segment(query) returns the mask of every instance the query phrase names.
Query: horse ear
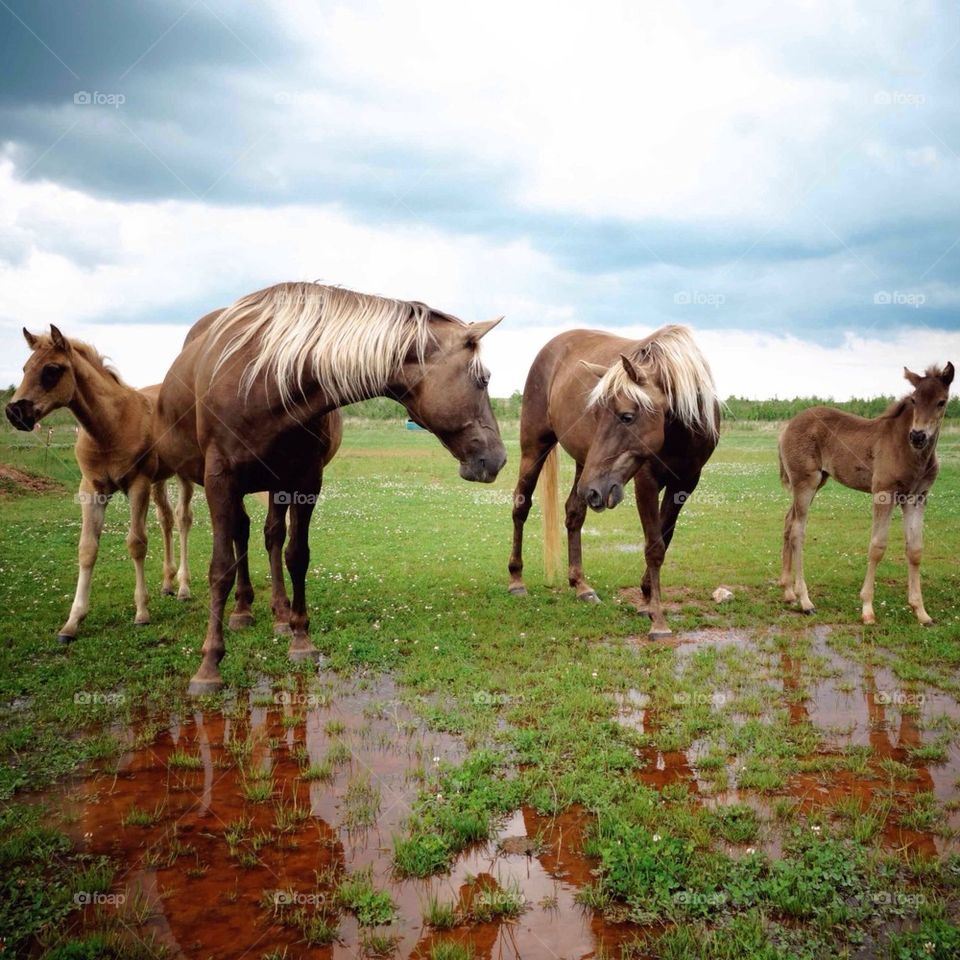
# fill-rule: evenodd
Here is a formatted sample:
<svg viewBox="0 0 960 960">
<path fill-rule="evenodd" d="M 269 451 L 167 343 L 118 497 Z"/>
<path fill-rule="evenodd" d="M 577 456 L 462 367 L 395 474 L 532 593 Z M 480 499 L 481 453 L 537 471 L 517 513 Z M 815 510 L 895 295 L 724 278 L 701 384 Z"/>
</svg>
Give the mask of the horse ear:
<svg viewBox="0 0 960 960">
<path fill-rule="evenodd" d="M 501 316 L 489 321 L 473 323 L 468 326 L 468 342 L 474 344 L 478 343 L 480 339 L 488 333 L 502 321 L 505 317 Z"/>
<path fill-rule="evenodd" d="M 621 354 L 620 356 L 624 369 L 628 376 L 636 385 L 641 386 L 645 385 L 645 379 L 643 375 L 635 366 L 629 358 Z"/>
<path fill-rule="evenodd" d="M 915 387 L 919 386 L 922 379 L 919 375 L 915 374 L 906 367 L 904 367 L 904 377 Z"/>
<path fill-rule="evenodd" d="M 582 360 L 580 362 L 583 367 L 598 379 L 606 375 L 609 369 L 601 365 Z"/>
<path fill-rule="evenodd" d="M 948 362 L 942 372 L 940 378 L 945 387 L 949 387 L 953 381 L 955 372 L 952 362 Z"/>
<path fill-rule="evenodd" d="M 24 327 L 22 331 L 24 338 L 30 348 L 34 349 L 38 341 L 38 337 L 32 334 Z"/>
<path fill-rule="evenodd" d="M 64 352 L 69 351 L 69 344 L 67 340 L 56 326 L 51 324 L 50 328 L 51 332 L 51 337 L 53 345 L 58 349 Z"/>
</svg>

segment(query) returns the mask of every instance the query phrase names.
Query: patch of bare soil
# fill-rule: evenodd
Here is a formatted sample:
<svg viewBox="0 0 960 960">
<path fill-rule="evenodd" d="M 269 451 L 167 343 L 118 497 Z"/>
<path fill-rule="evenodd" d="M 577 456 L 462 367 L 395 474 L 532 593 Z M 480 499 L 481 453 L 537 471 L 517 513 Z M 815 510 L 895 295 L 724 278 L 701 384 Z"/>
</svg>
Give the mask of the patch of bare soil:
<svg viewBox="0 0 960 960">
<path fill-rule="evenodd" d="M 40 493 L 63 489 L 62 485 L 58 482 L 49 478 L 28 473 L 10 465 L 0 463 L 0 497 L 17 495 L 25 493 Z"/>
</svg>

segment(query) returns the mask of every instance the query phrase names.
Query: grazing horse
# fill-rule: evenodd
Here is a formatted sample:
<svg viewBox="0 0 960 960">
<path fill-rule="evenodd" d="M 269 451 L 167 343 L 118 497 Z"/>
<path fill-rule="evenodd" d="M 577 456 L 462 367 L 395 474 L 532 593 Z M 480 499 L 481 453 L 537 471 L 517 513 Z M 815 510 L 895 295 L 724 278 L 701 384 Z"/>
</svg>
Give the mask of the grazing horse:
<svg viewBox="0 0 960 960">
<path fill-rule="evenodd" d="M 904 367 L 904 375 L 913 387 L 913 392 L 896 402 L 877 418 L 869 419 L 824 406 L 808 408 L 789 421 L 779 440 L 780 475 L 794 498 L 784 522 L 781 583 L 787 603 L 798 601 L 803 614 L 814 614 L 803 573 L 803 547 L 809 508 L 817 492 L 831 476 L 849 488 L 873 494 L 873 527 L 868 556 L 868 566 L 861 593 L 863 623 L 875 623 L 873 603 L 876 568 L 885 553 L 893 508 L 899 504 L 903 510 L 905 545 L 908 563 L 908 602 L 922 626 L 933 622 L 923 606 L 920 577 L 924 509 L 928 493 L 939 473 L 936 446 L 954 375 L 954 367 L 950 362 L 943 368 L 930 367 L 922 377 Z"/>
<path fill-rule="evenodd" d="M 210 616 L 199 668 L 189 684 L 192 695 L 221 689 L 219 664 L 224 654 L 223 609 L 237 570 L 235 536 L 242 496 L 263 489 L 289 506 L 289 541 L 284 555 L 293 585 L 290 656 L 297 660 L 318 655 L 310 639 L 304 587 L 309 561 L 308 526 L 322 483 L 322 466 L 315 454 L 324 416 L 342 405 L 379 395 L 400 401 L 415 422 L 431 431 L 460 462 L 461 478 L 491 483 L 507 459 L 487 393 L 488 374 L 479 361 L 478 342 L 499 320 L 471 325 L 419 303 L 377 297 L 317 283 L 281 283 L 241 298 L 210 324 L 201 351 L 187 347 L 173 364 L 161 388 L 157 413 L 166 457 L 186 476 L 202 476 L 212 520 L 214 545 L 210 573 Z"/>
<path fill-rule="evenodd" d="M 583 577 L 580 533 L 588 507 L 597 511 L 619 504 L 626 484 L 633 478 L 637 505 L 644 533 L 646 567 L 641 586 L 651 621 L 650 638 L 661 638 L 671 633 L 662 612 L 660 570 L 681 509 L 698 484 L 702 468 L 715 449 L 719 434 L 719 405 L 710 369 L 687 328 L 671 324 L 636 342 L 601 331 L 575 330 L 558 335 L 541 350 L 530 369 L 523 394 L 521 421 L 521 460 L 513 511 L 514 535 L 509 567 L 511 594 L 524 595 L 522 551 L 523 529 L 541 470 L 545 469 L 544 515 L 547 519 L 557 496 L 557 443 L 576 460 L 575 482 L 565 505 L 568 539 L 569 583 L 580 600 L 598 603 L 598 596 Z M 549 536 L 544 543 L 548 570 L 554 564 Z"/>
<path fill-rule="evenodd" d="M 47 414 L 61 407 L 69 408 L 81 425 L 74 452 L 82 475 L 78 497 L 82 512 L 82 528 L 79 546 L 79 572 L 75 596 L 69 616 L 57 635 L 63 643 L 73 641 L 88 611 L 92 572 L 97 556 L 107 505 L 115 491 L 122 490 L 129 499 L 130 521 L 127 546 L 136 571 L 135 602 L 135 624 L 144 625 L 150 622 L 144 564 L 146 549 L 146 516 L 152 490 L 163 535 L 163 594 L 173 595 L 172 525 L 174 519 L 164 483 L 170 475 L 152 443 L 151 424 L 159 385 L 138 390 L 127 385 L 91 345 L 64 337 L 57 327 L 52 325 L 50 335 L 34 335 L 24 329 L 23 334 L 32 352 L 24 368 L 24 378 L 6 409 L 7 418 L 17 429 L 28 431 Z M 176 512 L 180 528 L 181 561 L 177 575 L 180 600 L 190 596 L 186 530 L 190 529 L 189 497 L 181 496 Z"/>
</svg>

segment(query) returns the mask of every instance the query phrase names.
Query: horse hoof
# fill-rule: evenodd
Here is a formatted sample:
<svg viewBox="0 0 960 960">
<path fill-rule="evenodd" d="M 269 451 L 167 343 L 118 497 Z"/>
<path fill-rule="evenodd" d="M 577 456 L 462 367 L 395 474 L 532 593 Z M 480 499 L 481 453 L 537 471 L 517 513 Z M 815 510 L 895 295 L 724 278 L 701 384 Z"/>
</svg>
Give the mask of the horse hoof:
<svg viewBox="0 0 960 960">
<path fill-rule="evenodd" d="M 809 608 L 802 608 L 801 613 L 805 616 L 813 616 L 816 612 L 816 607 L 811 607 Z"/>
<path fill-rule="evenodd" d="M 924 621 L 920 621 L 920 626 L 925 627 L 931 627 L 936 625 L 936 620 L 932 619 Z"/>
<path fill-rule="evenodd" d="M 666 627 L 661 628 L 651 629 L 648 634 L 648 638 L 654 641 L 666 639 L 672 636 L 672 631 Z"/>
<path fill-rule="evenodd" d="M 70 635 L 63 633 L 57 634 L 57 641 L 61 644 L 66 646 L 74 642 L 76 638 L 74 635 Z"/>
<path fill-rule="evenodd" d="M 190 682 L 187 691 L 188 696 L 197 697 L 215 694 L 223 688 L 223 681 L 219 678 L 201 678 L 193 677 Z"/>
<path fill-rule="evenodd" d="M 230 630 L 239 630 L 248 628 L 254 626 L 254 617 L 250 612 L 230 613 L 228 624 Z"/>
<path fill-rule="evenodd" d="M 149 626 L 150 622 L 148 619 L 144 621 L 135 621 L 134 625 L 136 628 L 140 628 L 144 627 Z"/>
<path fill-rule="evenodd" d="M 508 591 L 511 595 L 519 597 L 527 596 L 528 592 L 525 586 L 520 585 L 518 586 L 513 586 L 509 587 Z"/>
<path fill-rule="evenodd" d="M 593 604 L 599 604 L 601 601 L 597 593 L 594 590 L 590 590 L 577 595 L 577 599 L 580 601 Z"/>
<path fill-rule="evenodd" d="M 292 630 L 288 621 L 274 621 L 273 628 L 274 635 L 280 636 L 291 635 Z"/>
<path fill-rule="evenodd" d="M 171 587 L 163 587 L 162 590 L 162 595 L 167 596 L 176 596 L 176 591 Z"/>
</svg>

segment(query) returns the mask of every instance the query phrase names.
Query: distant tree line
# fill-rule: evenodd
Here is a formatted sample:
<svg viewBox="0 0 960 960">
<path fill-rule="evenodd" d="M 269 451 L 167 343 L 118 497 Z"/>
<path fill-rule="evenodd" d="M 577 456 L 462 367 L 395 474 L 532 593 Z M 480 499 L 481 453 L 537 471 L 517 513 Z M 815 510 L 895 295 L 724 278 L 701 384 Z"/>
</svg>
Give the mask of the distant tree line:
<svg viewBox="0 0 960 960">
<path fill-rule="evenodd" d="M 756 400 L 732 396 L 726 399 L 723 416 L 726 421 L 785 421 L 810 406 L 827 405 L 866 417 L 874 417 L 882 413 L 895 399 L 891 396 L 848 400 L 840 402 L 813 397 L 804 398 Z M 406 419 L 406 411 L 399 403 L 383 398 L 376 398 L 344 407 L 345 417 L 385 421 Z M 509 398 L 490 398 L 495 417 L 506 421 L 520 419 L 521 393 L 516 390 Z M 947 408 L 947 418 L 960 419 L 960 397 L 952 397 Z M 59 410 L 48 419 L 52 425 L 71 421 L 71 413 Z M 8 403 L 14 391 L 12 386 L 5 390 L 0 390 L 0 408 Z"/>
</svg>

